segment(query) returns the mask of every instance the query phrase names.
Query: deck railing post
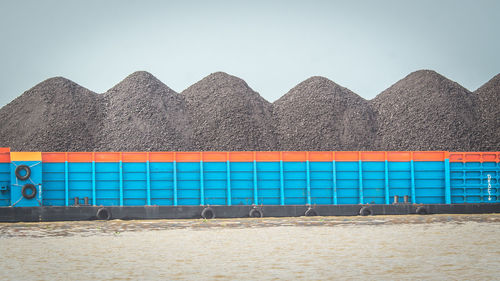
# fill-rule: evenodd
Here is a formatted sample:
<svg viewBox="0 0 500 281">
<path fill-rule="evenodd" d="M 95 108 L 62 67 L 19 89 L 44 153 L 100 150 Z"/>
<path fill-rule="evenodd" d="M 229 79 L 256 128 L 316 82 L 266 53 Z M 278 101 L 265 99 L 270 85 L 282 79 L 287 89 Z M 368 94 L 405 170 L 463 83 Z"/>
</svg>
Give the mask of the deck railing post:
<svg viewBox="0 0 500 281">
<path fill-rule="evenodd" d="M 124 205 L 123 190 L 123 164 L 122 160 L 120 160 L 119 165 L 119 190 L 120 202 L 120 206 L 122 206 Z"/>
<path fill-rule="evenodd" d="M 336 165 L 335 156 L 335 152 L 332 152 L 332 180 L 333 198 L 333 204 L 337 205 L 338 204 L 337 185 Z"/>
<path fill-rule="evenodd" d="M 173 170 L 173 205 L 176 206 L 178 205 L 177 190 L 177 166 L 176 157 L 176 153 L 174 152 Z"/>
<path fill-rule="evenodd" d="M 200 205 L 205 205 L 205 201 L 204 186 L 204 169 L 203 158 L 201 158 L 200 163 Z"/>
<path fill-rule="evenodd" d="M 285 200 L 284 183 L 284 176 L 283 165 L 283 161 L 281 157 L 280 162 L 280 205 L 285 205 Z"/>
<path fill-rule="evenodd" d="M 146 172 L 146 176 L 147 200 L 147 205 L 151 205 L 151 185 L 150 166 L 150 154 L 151 153 L 147 152 Z"/>
<path fill-rule="evenodd" d="M 386 158 L 385 162 L 384 166 L 385 166 L 384 170 L 385 174 L 384 179 L 385 177 L 385 204 L 390 204 L 390 197 L 389 180 L 389 169 L 387 157 Z M 387 153 L 386 154 L 387 156 Z"/>
<path fill-rule="evenodd" d="M 306 179 L 307 197 L 307 204 L 310 205 L 311 205 L 311 194 L 310 177 L 310 164 L 309 160 L 306 160 Z"/>
<path fill-rule="evenodd" d="M 411 200 L 414 205 L 417 202 L 416 197 L 415 176 L 415 173 L 413 156 L 413 152 L 410 154 L 412 155 L 411 158 L 412 158 L 410 162 L 411 176 Z"/>
<path fill-rule="evenodd" d="M 364 194 L 363 183 L 363 179 L 362 172 L 363 174 L 362 167 L 362 161 L 360 157 L 358 161 L 359 179 L 359 200 L 360 204 L 364 204 Z"/>
<path fill-rule="evenodd" d="M 449 159 L 445 159 L 444 163 L 445 165 L 445 203 L 447 204 L 451 204 L 451 193 L 450 174 L 450 166 Z"/>
<path fill-rule="evenodd" d="M 64 172 L 65 170 L 65 206 L 69 206 L 69 177 L 68 162 L 66 157 L 65 165 L 64 168 L 65 166 Z"/>
<path fill-rule="evenodd" d="M 253 192 L 254 200 L 254 204 L 257 205 L 258 205 L 258 186 L 257 169 L 257 162 L 254 155 L 253 168 L 253 188 L 254 194 Z"/>
<path fill-rule="evenodd" d="M 96 189 L 96 166 L 95 161 L 93 158 L 92 165 L 92 201 L 94 206 L 97 206 Z"/>
<path fill-rule="evenodd" d="M 229 157 L 229 151 L 227 154 L 226 162 L 227 180 L 227 202 L 228 206 L 231 206 L 232 204 L 231 184 L 231 173 Z"/>
</svg>

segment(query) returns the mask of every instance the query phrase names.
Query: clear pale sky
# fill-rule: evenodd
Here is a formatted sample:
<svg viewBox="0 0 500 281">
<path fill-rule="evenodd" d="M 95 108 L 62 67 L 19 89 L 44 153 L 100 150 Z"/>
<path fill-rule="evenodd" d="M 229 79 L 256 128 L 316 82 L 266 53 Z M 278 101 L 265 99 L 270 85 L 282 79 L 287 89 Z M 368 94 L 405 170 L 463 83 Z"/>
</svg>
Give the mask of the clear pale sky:
<svg viewBox="0 0 500 281">
<path fill-rule="evenodd" d="M 411 72 L 420 69 L 433 69 L 471 90 L 476 89 L 500 72 L 500 1 L 279 1 L 62 1 L 0 1 L 0 107 L 39 82 L 54 76 L 63 76 L 95 92 L 104 92 L 133 72 L 141 69 L 150 72 L 178 93 L 212 72 L 223 71 L 242 78 L 256 91 L 269 101 L 274 101 L 300 82 L 314 75 L 324 76 L 368 99 L 373 97 Z"/>
</svg>

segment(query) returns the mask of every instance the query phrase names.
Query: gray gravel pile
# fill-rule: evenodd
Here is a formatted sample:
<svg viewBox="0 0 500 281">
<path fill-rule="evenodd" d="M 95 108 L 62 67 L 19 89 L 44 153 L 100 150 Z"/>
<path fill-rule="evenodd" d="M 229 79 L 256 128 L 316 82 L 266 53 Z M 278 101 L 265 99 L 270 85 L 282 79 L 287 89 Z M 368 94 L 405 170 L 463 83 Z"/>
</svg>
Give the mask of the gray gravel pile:
<svg viewBox="0 0 500 281">
<path fill-rule="evenodd" d="M 423 70 L 412 73 L 369 101 L 323 77 L 312 77 L 299 84 L 271 105 L 241 79 L 221 72 L 213 73 L 179 94 L 171 89 L 147 72 L 135 72 L 104 94 L 97 94 L 61 77 L 51 78 L 30 89 L 0 110 L 0 146 L 10 147 L 14 151 L 107 151 L 272 150 L 413 150 L 500 151 L 500 74 L 473 93 L 433 71 Z"/>
<path fill-rule="evenodd" d="M 275 138 L 273 134 L 272 113 L 272 105 L 249 87 L 245 81 L 222 72 L 217 72 L 206 77 L 182 92 L 186 99 L 192 130 L 190 150 L 270 150 L 275 149 Z"/>
<path fill-rule="evenodd" d="M 475 130 L 479 120 L 475 107 L 476 99 L 474 95 L 458 84 L 444 77 L 433 71 L 421 70 L 412 73 L 381 93 L 371 102 L 377 114 L 377 138 L 375 146 L 376 150 L 440 150 L 463 151 L 474 150 L 477 146 L 475 139 Z"/>
<path fill-rule="evenodd" d="M 186 109 L 184 98 L 164 84 L 148 72 L 140 71 L 132 74 L 101 96 L 105 111 L 100 137 L 96 145 L 100 151 L 152 151 L 165 150 L 170 151 L 185 150 L 188 146 L 186 137 L 189 133 L 190 127 L 187 122 Z"/>
<path fill-rule="evenodd" d="M 278 138 L 278 149 L 283 150 L 372 150 L 373 138 L 375 134 L 373 124 L 375 118 L 372 110 L 367 101 L 349 90 L 323 77 L 311 77 L 295 87 L 282 97 L 273 103 L 274 107 L 274 117 L 276 121 L 276 134 Z"/>
<path fill-rule="evenodd" d="M 14 151 L 82 151 L 94 149 L 95 138 L 101 125 L 102 114 L 103 110 L 98 100 L 98 95 L 64 78 L 56 77 L 42 82 L 26 92 L 5 106 L 0 109 L 0 146 L 9 147 Z"/>
<path fill-rule="evenodd" d="M 477 140 L 478 147 L 474 150 L 481 151 L 500 151 L 500 73 L 493 78 L 474 92 L 478 99 L 478 105 L 477 109 L 481 118 L 480 122 L 478 125 Z"/>
</svg>

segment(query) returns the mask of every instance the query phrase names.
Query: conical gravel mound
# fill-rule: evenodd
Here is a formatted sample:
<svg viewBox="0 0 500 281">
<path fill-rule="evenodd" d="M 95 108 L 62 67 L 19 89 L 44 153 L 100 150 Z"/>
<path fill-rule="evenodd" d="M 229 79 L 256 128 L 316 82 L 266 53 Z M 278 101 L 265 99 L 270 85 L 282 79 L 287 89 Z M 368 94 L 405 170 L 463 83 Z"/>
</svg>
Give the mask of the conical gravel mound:
<svg viewBox="0 0 500 281">
<path fill-rule="evenodd" d="M 377 150 L 438 150 L 467 151 L 476 147 L 475 138 L 476 125 L 478 121 L 478 115 L 475 109 L 476 97 L 460 85 L 433 71 L 427 70 L 421 70 L 410 74 L 377 96 L 371 103 L 377 113 L 377 140 L 375 146 Z"/>
<path fill-rule="evenodd" d="M 103 125 L 98 143 L 99 150 L 108 151 L 121 151 L 126 150 L 130 151 L 173 150 L 184 150 L 187 146 L 186 136 L 191 128 L 187 125 L 186 109 L 184 98 L 164 84 L 148 72 L 140 71 L 130 75 L 118 84 L 106 92 L 102 97 L 105 110 Z"/>
<path fill-rule="evenodd" d="M 27 91 L 7 105 L 0 109 L 0 146 L 10 147 L 14 151 L 18 150 L 29 151 L 78 151 L 93 150 L 96 135 L 101 125 L 102 109 L 96 93 L 90 91 L 67 79 L 60 77 L 56 77 L 44 81 Z"/>
<path fill-rule="evenodd" d="M 373 129 L 374 115 L 367 101 L 346 88 L 340 86 L 324 77 L 312 77 L 299 84 L 282 97 L 273 103 L 274 109 L 274 117 L 276 121 L 276 132 L 278 139 L 278 147 L 282 150 L 368 150 L 372 149 L 374 133 Z"/>
<path fill-rule="evenodd" d="M 218 72 L 209 75 L 182 92 L 186 99 L 188 109 L 191 122 L 189 127 L 194 131 L 191 138 L 192 142 L 191 150 L 273 150 L 275 143 L 273 133 L 271 104 L 254 91 L 241 79 L 222 72 Z"/>
<path fill-rule="evenodd" d="M 478 100 L 478 110 L 480 118 L 481 118 L 478 126 L 480 130 L 476 133 L 478 146 L 475 150 L 482 151 L 500 151 L 500 73 L 474 92 Z"/>
</svg>

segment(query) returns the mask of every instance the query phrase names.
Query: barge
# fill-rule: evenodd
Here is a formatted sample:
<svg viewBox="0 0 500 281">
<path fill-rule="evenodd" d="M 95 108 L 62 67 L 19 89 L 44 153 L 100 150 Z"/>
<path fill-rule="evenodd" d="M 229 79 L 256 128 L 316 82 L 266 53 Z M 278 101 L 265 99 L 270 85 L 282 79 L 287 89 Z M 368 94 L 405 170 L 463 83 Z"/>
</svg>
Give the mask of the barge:
<svg viewBox="0 0 500 281">
<path fill-rule="evenodd" d="M 196 152 L 11 152 L 9 148 L 0 148 L 0 222 L 114 219 L 175 219 L 304 216 L 429 214 L 450 213 L 500 213 L 499 187 L 500 163 L 500 152 L 395 151 L 328 151 Z"/>
</svg>

